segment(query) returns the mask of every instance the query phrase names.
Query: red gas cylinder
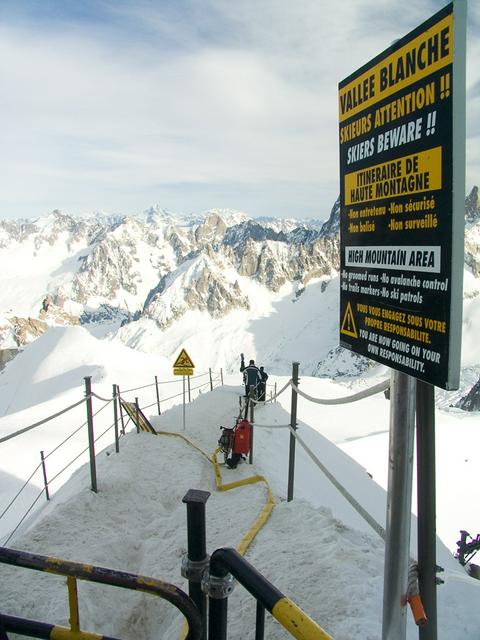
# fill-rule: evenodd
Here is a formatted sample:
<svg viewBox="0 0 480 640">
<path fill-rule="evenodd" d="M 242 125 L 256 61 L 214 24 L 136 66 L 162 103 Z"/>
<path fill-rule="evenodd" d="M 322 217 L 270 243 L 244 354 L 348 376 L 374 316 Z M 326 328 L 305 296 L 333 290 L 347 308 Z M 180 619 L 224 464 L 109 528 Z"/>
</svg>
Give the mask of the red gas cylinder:
<svg viewBox="0 0 480 640">
<path fill-rule="evenodd" d="M 242 454 L 248 454 L 250 450 L 251 436 L 251 426 L 248 420 L 242 418 L 239 422 L 235 428 L 234 437 L 233 449 L 233 453 Z"/>
</svg>

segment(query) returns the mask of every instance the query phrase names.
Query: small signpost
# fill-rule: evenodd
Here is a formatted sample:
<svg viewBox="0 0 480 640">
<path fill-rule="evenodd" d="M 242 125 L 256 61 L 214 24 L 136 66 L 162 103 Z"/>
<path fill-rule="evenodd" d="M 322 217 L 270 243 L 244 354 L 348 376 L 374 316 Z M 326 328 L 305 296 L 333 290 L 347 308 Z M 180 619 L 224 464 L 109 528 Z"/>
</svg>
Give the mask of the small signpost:
<svg viewBox="0 0 480 640">
<path fill-rule="evenodd" d="M 186 422 L 186 401 L 185 376 L 192 376 L 194 372 L 195 365 L 188 354 L 184 348 L 182 348 L 174 363 L 173 368 L 173 375 L 181 375 L 183 378 L 183 429 L 185 432 Z"/>
<path fill-rule="evenodd" d="M 340 345 L 392 368 L 387 528 L 382 639 L 400 640 L 405 637 L 405 607 L 400 604 L 406 593 L 410 538 L 411 488 L 415 411 L 415 377 L 420 394 L 433 385 L 448 389 L 458 389 L 460 368 L 464 240 L 466 0 L 454 1 L 338 84 L 341 199 Z M 426 610 L 430 619 L 420 638 L 436 639 L 436 601 L 432 598 Z M 430 517 L 428 537 L 419 535 L 419 569 L 425 546 L 436 547 L 434 515 Z M 422 403 L 416 407 L 418 431 L 427 429 L 425 416 L 433 413 L 433 393 L 430 395 L 431 412 Z M 419 470 L 434 467 L 435 459 L 423 448 L 418 450 Z M 435 498 L 430 477 L 428 505 L 418 503 L 419 521 Z M 434 585 L 431 572 L 427 581 L 431 595 Z M 434 453 L 434 430 L 430 423 L 430 437 Z M 436 564 L 431 555 L 426 565 Z"/>
</svg>

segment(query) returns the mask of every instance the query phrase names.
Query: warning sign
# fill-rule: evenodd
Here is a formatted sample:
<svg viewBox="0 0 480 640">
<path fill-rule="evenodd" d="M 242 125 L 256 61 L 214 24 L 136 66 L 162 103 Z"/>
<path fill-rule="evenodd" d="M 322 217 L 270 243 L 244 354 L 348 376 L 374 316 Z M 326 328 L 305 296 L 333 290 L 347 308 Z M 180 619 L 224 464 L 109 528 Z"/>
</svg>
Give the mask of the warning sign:
<svg viewBox="0 0 480 640">
<path fill-rule="evenodd" d="M 358 338 L 355 322 L 352 310 L 350 303 L 348 303 L 341 328 L 341 333 L 351 337 Z"/>
<path fill-rule="evenodd" d="M 460 367 L 465 173 L 465 47 L 466 13 L 463 3 L 451 3 L 340 83 L 338 91 L 341 207 L 340 218 L 341 249 L 340 282 L 340 345 L 365 356 L 445 389 L 458 389 Z"/>
<path fill-rule="evenodd" d="M 195 365 L 188 354 L 183 347 L 180 353 L 175 361 L 173 366 L 174 370 L 173 371 L 174 375 L 190 376 L 194 374 L 193 373 Z"/>
</svg>

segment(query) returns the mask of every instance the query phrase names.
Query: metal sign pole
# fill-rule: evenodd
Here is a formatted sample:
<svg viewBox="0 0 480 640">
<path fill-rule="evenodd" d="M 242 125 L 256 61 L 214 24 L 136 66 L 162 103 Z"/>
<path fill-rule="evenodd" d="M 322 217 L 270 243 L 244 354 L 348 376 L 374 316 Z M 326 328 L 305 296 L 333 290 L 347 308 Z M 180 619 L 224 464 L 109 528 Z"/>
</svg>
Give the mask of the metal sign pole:
<svg viewBox="0 0 480 640">
<path fill-rule="evenodd" d="M 437 640 L 437 596 L 436 573 L 436 494 L 435 451 L 435 404 L 434 387 L 417 379 L 417 398 L 416 403 L 417 413 L 417 499 L 418 561 L 420 593 L 428 620 L 427 624 L 419 629 L 419 640 Z"/>
<path fill-rule="evenodd" d="M 186 398 L 185 375 L 182 376 L 183 380 L 183 431 L 185 431 L 186 425 L 186 419 L 185 414 L 186 408 L 185 410 L 186 402 Z"/>
<path fill-rule="evenodd" d="M 389 459 L 384 578 L 382 640 L 404 640 L 406 636 L 406 614 L 408 575 L 410 552 L 412 480 L 415 421 L 415 387 L 416 379 L 398 371 L 392 371 L 391 377 Z"/>
</svg>

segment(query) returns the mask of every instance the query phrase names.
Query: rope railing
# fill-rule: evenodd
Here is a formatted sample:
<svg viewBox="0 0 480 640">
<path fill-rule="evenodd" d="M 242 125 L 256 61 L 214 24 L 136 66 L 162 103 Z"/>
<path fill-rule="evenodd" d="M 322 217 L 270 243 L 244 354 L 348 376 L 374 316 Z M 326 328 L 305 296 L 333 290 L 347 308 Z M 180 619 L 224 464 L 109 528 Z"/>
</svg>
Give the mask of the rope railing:
<svg viewBox="0 0 480 640">
<path fill-rule="evenodd" d="M 289 379 L 285 385 L 284 385 L 280 391 L 276 391 L 278 392 L 270 398 L 265 400 L 266 401 L 260 400 L 258 400 L 254 398 L 250 398 L 251 401 L 255 404 L 265 404 L 274 402 L 285 390 L 293 384 L 291 379 Z"/>
<path fill-rule="evenodd" d="M 338 398 L 331 398 L 325 399 L 319 398 L 315 398 L 304 392 L 297 386 L 293 382 L 291 378 L 274 396 L 264 401 L 260 401 L 253 398 L 249 398 L 256 404 L 264 404 L 275 401 L 289 386 L 300 396 L 314 403 L 325 405 L 333 405 L 351 403 L 385 391 L 390 388 L 390 381 L 386 380 L 365 390 L 351 395 Z"/>
<path fill-rule="evenodd" d="M 207 387 L 211 384 L 207 381 L 207 382 L 197 386 L 193 387 L 190 388 L 190 392 L 201 389 Z M 160 399 L 162 403 L 172 399 L 182 396 L 183 396 L 183 391 L 180 392 L 170 397 Z M 157 405 L 156 401 L 141 407 L 139 407 L 142 411 Z M 122 390 L 122 394 L 124 393 Z"/>
<path fill-rule="evenodd" d="M 113 398 L 110 399 L 105 401 L 105 404 L 95 412 L 93 413 L 92 417 L 94 417 L 96 416 L 104 410 L 113 400 Z"/>
<path fill-rule="evenodd" d="M 27 479 L 0 515 L 0 520 L 7 513 L 43 465 L 45 485 L 8 537 L 5 544 L 10 540 L 44 493 L 48 496 L 48 486 L 58 479 L 61 475 L 79 459 L 89 451 L 90 445 L 84 448 L 52 477 L 47 480 L 45 473 L 45 461 L 55 453 L 88 425 L 88 418 L 47 454 L 41 452 L 42 461 Z M 0 438 L 0 443 L 10 440 L 59 417 L 94 398 L 104 403 L 101 407 L 91 414 L 91 418 L 98 416 L 103 410 L 113 402 L 119 401 L 124 394 L 151 387 L 157 387 L 157 401 L 144 406 L 142 410 L 155 406 L 159 406 L 158 385 L 173 383 L 179 383 L 179 379 L 160 382 L 155 378 L 154 383 L 123 390 L 122 394 L 114 392 L 113 397 L 106 398 L 90 390 L 82 399 L 57 412 L 52 414 L 41 420 Z M 190 380 L 210 376 L 208 380 L 189 389 L 190 392 L 209 388 L 215 384 L 223 382 L 222 373 L 209 371 L 189 378 Z M 114 422 L 93 439 L 94 444 L 106 435 L 119 422 Z M 183 391 L 161 400 L 164 402 L 183 396 Z M 125 433 L 124 428 L 130 424 L 131 420 L 128 416 L 126 422 L 122 427 L 121 436 Z"/>
<path fill-rule="evenodd" d="M 6 545 L 10 540 L 24 521 L 44 492 L 46 490 L 43 488 L 39 493 L 36 498 L 24 514 L 13 530 L 12 530 L 3 544 Z"/>
<path fill-rule="evenodd" d="M 57 445 L 54 449 L 44 456 L 45 461 L 46 460 L 54 453 L 59 449 L 83 428 L 87 425 L 87 421 L 85 421 L 82 425 L 74 430 L 67 438 Z"/>
<path fill-rule="evenodd" d="M 390 380 L 386 380 L 367 389 L 352 395 L 339 398 L 325 399 L 315 398 L 302 391 L 295 385 L 291 382 L 292 389 L 305 399 L 318 404 L 329 405 L 344 404 L 358 401 L 386 390 L 390 387 Z"/>
<path fill-rule="evenodd" d="M 316 465 L 341 494 L 359 514 L 378 534 L 384 541 L 385 539 L 386 533 L 384 528 L 372 517 L 352 495 L 336 478 L 326 467 L 313 452 L 299 435 L 297 430 L 294 429 L 289 425 L 290 432 L 300 444 L 307 454 Z"/>
<path fill-rule="evenodd" d="M 56 413 L 51 415 L 46 418 L 24 428 L 0 438 L 0 444 L 6 441 L 22 434 L 30 430 L 48 422 L 53 419 L 60 416 L 73 409 L 85 402 L 86 398 L 83 399 L 63 409 Z"/>
<path fill-rule="evenodd" d="M 91 397 L 94 397 L 101 401 L 108 403 L 112 402 L 113 401 L 113 397 L 107 398 L 105 398 L 101 396 L 94 392 L 91 392 Z"/>
<path fill-rule="evenodd" d="M 75 462 L 90 448 L 86 447 L 76 456 L 69 462 L 58 472 L 49 480 L 49 485 L 53 482 L 67 469 Z"/>
<path fill-rule="evenodd" d="M 160 381 L 145 385 L 136 387 L 130 389 L 122 390 L 123 393 L 130 393 L 139 390 L 158 385 L 171 384 L 180 382 L 180 380 L 168 380 L 166 381 Z M 199 374 L 192 376 L 188 376 L 191 380 L 195 379 L 209 375 L 209 371 L 204 373 Z M 220 375 L 219 371 L 216 375 Z"/>
<path fill-rule="evenodd" d="M 357 512 L 374 530 L 384 541 L 387 534 L 385 530 L 335 477 L 308 446 L 298 433 L 298 430 L 292 426 L 296 421 L 296 412 L 290 424 L 286 425 L 265 425 L 254 423 L 255 427 L 266 428 L 288 428 L 291 435 L 302 447 L 314 463 L 341 494 Z M 299 389 L 298 384 L 294 383 L 293 379 L 290 379 L 277 395 L 281 394 L 290 386 L 294 392 L 309 401 L 317 404 L 328 405 L 337 405 L 355 402 L 385 391 L 390 388 L 390 380 L 385 380 L 369 388 L 348 396 L 327 399 L 315 398 Z M 289 481 L 293 472 L 293 468 L 289 470 Z M 258 401 L 253 401 L 258 405 Z"/>
<path fill-rule="evenodd" d="M 41 467 L 41 463 L 39 463 L 35 469 L 24 483 L 15 496 L 6 507 L 0 515 L 0 521 L 6 513 L 7 513 L 10 508 L 15 502 L 25 488 L 40 468 Z"/>
<path fill-rule="evenodd" d="M 183 390 L 178 393 L 171 396 L 165 398 L 161 398 L 161 402 L 163 403 L 176 398 L 183 396 Z M 190 388 L 190 392 L 200 389 L 206 388 L 210 386 L 210 382 L 208 381 L 202 384 Z M 139 407 L 142 411 L 153 406 L 156 406 L 157 402 L 156 401 L 144 406 Z M 117 397 L 125 399 L 125 395 L 128 391 L 122 390 L 121 395 Z"/>
<path fill-rule="evenodd" d="M 290 428 L 291 424 L 275 424 L 271 425 L 259 424 L 255 421 L 254 424 L 255 428 L 279 428 L 277 429 L 284 428 Z"/>
<path fill-rule="evenodd" d="M 115 423 L 113 423 L 99 435 L 94 439 L 95 443 L 101 439 L 107 432 L 115 426 Z"/>
<path fill-rule="evenodd" d="M 129 389 L 123 390 L 123 393 L 128 393 L 143 389 L 155 386 L 156 384 L 157 383 L 151 383 L 149 384 L 140 386 Z M 157 384 L 162 384 L 163 383 L 159 383 Z"/>
</svg>

